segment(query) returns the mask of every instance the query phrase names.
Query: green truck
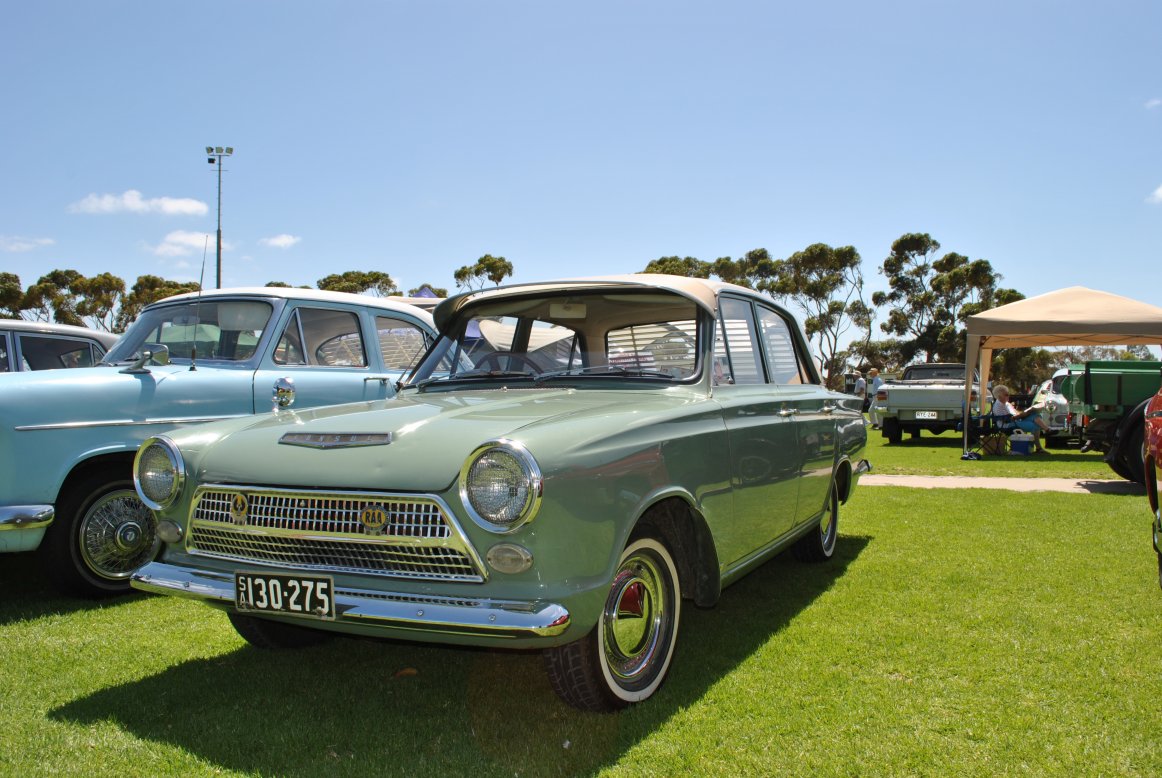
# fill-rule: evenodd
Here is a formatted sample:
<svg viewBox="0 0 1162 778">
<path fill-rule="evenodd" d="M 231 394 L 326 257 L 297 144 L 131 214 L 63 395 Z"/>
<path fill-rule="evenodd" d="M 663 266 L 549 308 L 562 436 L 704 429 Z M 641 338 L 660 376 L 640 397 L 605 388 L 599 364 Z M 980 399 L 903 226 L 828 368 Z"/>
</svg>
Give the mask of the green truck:
<svg viewBox="0 0 1162 778">
<path fill-rule="evenodd" d="M 1162 362 L 1152 361 L 1120 360 L 1116 361 L 1093 361 L 1069 366 L 1069 376 L 1062 383 L 1061 393 L 1068 399 L 1072 429 L 1079 435 L 1085 450 L 1101 450 L 1105 460 L 1119 476 L 1138 483 L 1144 483 L 1143 434 L 1143 414 L 1145 406 L 1162 385 Z"/>
</svg>

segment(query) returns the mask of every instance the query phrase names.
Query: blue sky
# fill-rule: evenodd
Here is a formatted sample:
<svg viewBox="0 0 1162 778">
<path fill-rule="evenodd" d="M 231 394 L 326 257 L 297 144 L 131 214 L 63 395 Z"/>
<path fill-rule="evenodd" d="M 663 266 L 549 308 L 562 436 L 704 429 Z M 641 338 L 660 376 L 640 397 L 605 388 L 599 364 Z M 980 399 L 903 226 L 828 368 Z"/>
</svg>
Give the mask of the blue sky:
<svg viewBox="0 0 1162 778">
<path fill-rule="evenodd" d="M 0 197 L 0 270 L 17 273 L 26 286 L 52 268 L 197 280 L 209 234 L 206 284 L 213 286 L 216 177 L 203 152 L 206 145 L 233 146 L 223 179 L 224 285 L 311 284 L 328 273 L 352 269 L 388 271 L 403 290 L 427 282 L 454 289 L 452 272 L 488 252 L 514 263 L 514 281 L 636 271 L 658 256 L 737 257 L 759 246 L 782 258 L 815 242 L 857 247 L 870 288 L 885 288 L 877 269 L 894 239 L 907 232 L 929 232 L 947 250 L 990 260 L 1008 285 L 1030 296 L 1077 283 L 1162 305 L 1156 278 L 1162 237 L 1162 3 L 1152 2 L 634 2 L 377 1 L 81 2 L 7 0 L 0 35 L 5 108 L 0 137 L 6 153 Z"/>
</svg>

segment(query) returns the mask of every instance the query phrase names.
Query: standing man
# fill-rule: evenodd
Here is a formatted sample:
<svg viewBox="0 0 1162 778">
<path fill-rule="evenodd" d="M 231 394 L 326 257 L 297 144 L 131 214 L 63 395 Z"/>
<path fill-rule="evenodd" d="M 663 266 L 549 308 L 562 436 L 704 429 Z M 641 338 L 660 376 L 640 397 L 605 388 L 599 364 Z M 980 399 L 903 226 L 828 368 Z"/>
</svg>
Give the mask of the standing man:
<svg viewBox="0 0 1162 778">
<path fill-rule="evenodd" d="M 862 373 L 857 371 L 856 374 L 856 379 L 853 391 L 854 395 L 860 398 L 862 405 L 862 410 L 867 411 L 867 383 Z"/>
<path fill-rule="evenodd" d="M 872 429 L 880 429 L 880 420 L 874 406 L 876 393 L 884 381 L 880 378 L 878 369 L 873 367 L 868 372 L 868 377 L 870 381 L 868 388 L 868 396 L 870 401 L 868 407 Z"/>
</svg>

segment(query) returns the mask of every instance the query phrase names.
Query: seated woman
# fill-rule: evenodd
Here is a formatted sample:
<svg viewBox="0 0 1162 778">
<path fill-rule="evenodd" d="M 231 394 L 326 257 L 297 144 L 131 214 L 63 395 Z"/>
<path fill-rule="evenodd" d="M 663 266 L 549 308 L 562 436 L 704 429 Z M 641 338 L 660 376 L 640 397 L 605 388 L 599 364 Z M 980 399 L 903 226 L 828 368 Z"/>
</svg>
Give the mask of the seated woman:
<svg viewBox="0 0 1162 778">
<path fill-rule="evenodd" d="M 1041 433 L 1048 430 L 1049 426 L 1039 414 L 1040 406 L 1034 405 L 1022 411 L 1017 410 L 1009 400 L 1010 394 L 1008 388 L 1003 385 L 995 385 L 992 390 L 994 401 L 990 414 L 996 417 L 1011 417 L 1011 424 L 1025 432 L 1033 433 L 1036 447 L 1035 453 L 1047 453 L 1041 443 Z"/>
</svg>

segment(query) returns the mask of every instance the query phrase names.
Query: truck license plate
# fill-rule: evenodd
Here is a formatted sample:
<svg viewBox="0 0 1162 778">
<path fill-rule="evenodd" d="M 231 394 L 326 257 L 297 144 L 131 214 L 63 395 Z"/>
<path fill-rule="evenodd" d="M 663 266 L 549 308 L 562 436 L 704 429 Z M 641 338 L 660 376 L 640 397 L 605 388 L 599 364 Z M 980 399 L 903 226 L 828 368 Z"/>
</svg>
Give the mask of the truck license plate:
<svg viewBox="0 0 1162 778">
<path fill-rule="evenodd" d="M 938 413 L 935 411 L 915 411 L 915 419 L 930 420 L 934 420 L 938 418 Z"/>
<path fill-rule="evenodd" d="M 333 581 L 330 577 L 280 574 L 237 572 L 236 577 L 235 606 L 240 610 L 306 616 L 323 619 L 335 619 L 335 609 Z"/>
</svg>

